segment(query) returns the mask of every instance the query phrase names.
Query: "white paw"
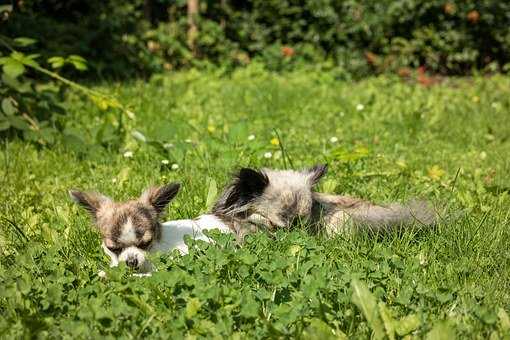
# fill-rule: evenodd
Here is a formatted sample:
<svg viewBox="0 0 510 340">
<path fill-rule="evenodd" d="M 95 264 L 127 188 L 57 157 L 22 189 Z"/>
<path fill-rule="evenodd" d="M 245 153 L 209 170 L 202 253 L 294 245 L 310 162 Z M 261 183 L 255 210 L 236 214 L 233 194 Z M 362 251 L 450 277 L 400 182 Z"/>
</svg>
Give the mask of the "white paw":
<svg viewBox="0 0 510 340">
<path fill-rule="evenodd" d="M 146 273 L 136 273 L 132 274 L 132 276 L 137 277 L 151 277 L 152 275 L 152 273 L 150 272 Z"/>
</svg>

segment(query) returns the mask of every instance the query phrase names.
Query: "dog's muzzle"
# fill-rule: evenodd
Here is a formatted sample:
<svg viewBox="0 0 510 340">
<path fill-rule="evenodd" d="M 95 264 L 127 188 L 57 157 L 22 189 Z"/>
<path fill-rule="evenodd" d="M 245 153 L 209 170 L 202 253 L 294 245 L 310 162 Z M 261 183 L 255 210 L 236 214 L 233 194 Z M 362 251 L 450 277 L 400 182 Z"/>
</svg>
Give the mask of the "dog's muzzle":
<svg viewBox="0 0 510 340">
<path fill-rule="evenodd" d="M 118 258 L 119 262 L 125 262 L 127 266 L 128 266 L 134 269 L 139 269 L 143 267 L 145 263 L 145 256 L 144 251 L 139 249 L 140 248 L 132 247 L 128 247 L 120 254 Z"/>
<path fill-rule="evenodd" d="M 138 266 L 138 260 L 136 256 L 129 256 L 126 260 L 126 265 L 132 268 L 137 268 Z"/>
</svg>

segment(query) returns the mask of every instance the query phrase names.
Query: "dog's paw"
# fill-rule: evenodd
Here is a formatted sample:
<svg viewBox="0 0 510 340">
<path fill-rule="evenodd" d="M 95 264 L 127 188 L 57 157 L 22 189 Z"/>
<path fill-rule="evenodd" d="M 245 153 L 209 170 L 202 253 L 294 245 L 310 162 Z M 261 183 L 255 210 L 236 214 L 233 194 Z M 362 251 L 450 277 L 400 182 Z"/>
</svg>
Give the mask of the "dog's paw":
<svg viewBox="0 0 510 340">
<path fill-rule="evenodd" d="M 136 273 L 132 274 L 132 276 L 137 277 L 151 277 L 152 275 L 152 273 L 150 272 L 146 273 Z"/>
</svg>

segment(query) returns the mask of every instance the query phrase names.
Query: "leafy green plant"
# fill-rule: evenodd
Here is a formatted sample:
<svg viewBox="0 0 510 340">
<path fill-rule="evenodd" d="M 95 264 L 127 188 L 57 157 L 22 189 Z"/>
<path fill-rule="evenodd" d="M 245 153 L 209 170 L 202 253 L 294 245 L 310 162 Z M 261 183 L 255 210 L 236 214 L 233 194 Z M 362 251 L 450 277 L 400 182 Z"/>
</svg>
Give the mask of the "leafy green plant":
<svg viewBox="0 0 510 340">
<path fill-rule="evenodd" d="M 0 36 L 0 42 L 9 52 L 4 56 L 0 57 L 0 64 L 2 68 L 0 92 L 2 98 L 0 120 L 0 132 L 4 134 L 19 133 L 25 138 L 43 145 L 53 144 L 63 128 L 57 116 L 65 114 L 65 108 L 60 104 L 64 99 L 64 90 L 69 87 L 84 94 L 104 111 L 110 108 L 118 109 L 131 115 L 133 114 L 123 107 L 115 98 L 87 88 L 43 67 L 39 62 L 40 54 L 26 54 L 15 50 L 10 44 L 10 39 Z M 71 55 L 67 57 L 54 56 L 47 60 L 53 69 L 60 69 L 66 65 L 70 65 L 77 70 L 83 71 L 87 69 L 86 60 L 76 55 Z M 37 42 L 33 39 L 22 37 L 11 40 L 13 45 L 21 47 L 29 47 Z M 50 81 L 42 83 L 29 75 L 30 70 L 50 77 Z"/>
</svg>

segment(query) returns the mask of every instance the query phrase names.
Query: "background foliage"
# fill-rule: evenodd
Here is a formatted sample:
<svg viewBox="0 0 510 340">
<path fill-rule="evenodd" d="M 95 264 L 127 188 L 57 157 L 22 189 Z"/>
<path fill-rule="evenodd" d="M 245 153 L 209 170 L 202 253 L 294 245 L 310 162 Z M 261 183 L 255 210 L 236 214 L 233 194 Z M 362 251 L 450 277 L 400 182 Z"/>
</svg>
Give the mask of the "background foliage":
<svg viewBox="0 0 510 340">
<path fill-rule="evenodd" d="M 261 59 L 270 69 L 281 70 L 303 62 L 325 63 L 356 75 L 365 75 L 373 72 L 396 71 L 404 67 L 425 66 L 429 71 L 447 74 L 465 74 L 477 69 L 486 69 L 491 72 L 506 68 L 510 57 L 510 2 L 494 0 L 433 0 L 429 1 L 409 0 L 320 0 L 302 0 L 200 1 L 200 10 L 197 19 L 199 31 L 195 48 L 190 48 L 187 43 L 186 0 L 76 1 L 32 0 L 22 2 L 5 20 L 0 30 L 5 35 L 30 37 L 39 41 L 38 49 L 49 55 L 81 55 L 90 62 L 89 74 L 107 77 L 123 77 L 135 74 L 144 74 L 181 67 L 202 66 L 210 63 L 229 67 L 246 64 L 255 59 Z"/>
</svg>

